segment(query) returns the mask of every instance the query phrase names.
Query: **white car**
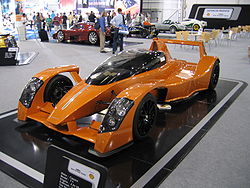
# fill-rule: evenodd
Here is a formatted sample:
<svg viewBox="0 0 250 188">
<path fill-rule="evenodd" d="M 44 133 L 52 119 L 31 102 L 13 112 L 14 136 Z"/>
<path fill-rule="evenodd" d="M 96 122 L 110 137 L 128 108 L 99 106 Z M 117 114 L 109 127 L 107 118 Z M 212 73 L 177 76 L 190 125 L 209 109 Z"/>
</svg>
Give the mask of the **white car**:
<svg viewBox="0 0 250 188">
<path fill-rule="evenodd" d="M 156 30 L 160 31 L 158 32 L 163 31 L 170 31 L 170 33 L 176 33 L 174 32 L 179 31 L 186 30 L 186 26 L 182 24 L 174 22 L 170 20 L 165 20 L 161 23 L 151 23 L 151 25 L 155 25 Z"/>
<path fill-rule="evenodd" d="M 207 26 L 207 22 L 206 21 L 202 21 L 194 19 L 186 19 L 184 20 L 180 23 L 184 25 L 188 28 L 186 29 L 190 29 L 196 31 L 197 31 L 201 28 L 203 28 Z"/>
</svg>

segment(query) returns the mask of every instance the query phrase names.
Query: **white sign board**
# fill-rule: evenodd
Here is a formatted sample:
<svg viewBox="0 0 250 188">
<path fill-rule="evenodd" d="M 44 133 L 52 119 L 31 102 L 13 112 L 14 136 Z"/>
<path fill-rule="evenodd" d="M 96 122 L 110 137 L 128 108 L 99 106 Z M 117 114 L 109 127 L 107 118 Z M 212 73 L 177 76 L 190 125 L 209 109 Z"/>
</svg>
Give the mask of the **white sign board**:
<svg viewBox="0 0 250 188">
<path fill-rule="evenodd" d="M 100 177 L 100 173 L 96 170 L 85 165 L 79 163 L 70 159 L 69 158 L 68 171 L 76 176 L 85 180 L 91 183 L 92 183 L 92 188 L 97 188 L 98 186 L 99 181 Z"/>
<path fill-rule="evenodd" d="M 204 11 L 203 16 L 203 18 L 209 18 L 224 19 L 229 19 L 231 16 L 233 12 L 233 9 L 232 8 L 228 9 L 225 8 L 223 9 L 216 8 L 212 9 L 207 9 L 207 7 Z"/>
</svg>

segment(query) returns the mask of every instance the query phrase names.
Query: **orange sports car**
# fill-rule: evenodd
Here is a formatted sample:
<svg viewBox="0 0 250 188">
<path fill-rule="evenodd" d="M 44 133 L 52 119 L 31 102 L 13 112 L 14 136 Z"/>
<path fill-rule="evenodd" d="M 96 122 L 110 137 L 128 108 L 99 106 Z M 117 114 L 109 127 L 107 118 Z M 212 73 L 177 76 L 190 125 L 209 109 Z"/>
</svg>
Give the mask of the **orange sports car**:
<svg viewBox="0 0 250 188">
<path fill-rule="evenodd" d="M 98 156 L 107 156 L 128 146 L 135 140 L 146 137 L 155 122 L 157 114 L 157 104 L 164 104 L 169 102 L 188 98 L 195 93 L 202 90 L 213 89 L 216 87 L 219 77 L 219 58 L 207 55 L 202 42 L 187 41 L 164 39 L 154 39 L 149 50 L 132 50 L 124 51 L 116 55 L 109 58 L 98 67 L 94 71 L 87 79 L 82 79 L 79 75 L 79 68 L 75 65 L 51 68 L 34 75 L 24 89 L 20 98 L 18 108 L 18 119 L 23 121 L 30 119 L 40 122 L 49 128 L 67 135 L 72 135 L 91 142 L 94 146 L 88 150 L 89 152 Z M 194 63 L 183 60 L 177 60 L 172 58 L 167 47 L 166 43 L 199 46 L 200 59 L 198 63 Z M 79 119 L 101 112 L 104 115 L 102 119 L 93 120 L 86 126 L 81 125 Z M 71 76 L 71 80 L 65 73 Z"/>
</svg>

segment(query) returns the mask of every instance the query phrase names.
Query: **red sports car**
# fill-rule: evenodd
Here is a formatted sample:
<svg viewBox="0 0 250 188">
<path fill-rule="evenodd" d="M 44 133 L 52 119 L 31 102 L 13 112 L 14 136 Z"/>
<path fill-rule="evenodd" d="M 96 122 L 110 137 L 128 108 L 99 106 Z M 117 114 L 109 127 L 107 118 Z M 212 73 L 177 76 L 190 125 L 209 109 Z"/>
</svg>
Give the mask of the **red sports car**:
<svg viewBox="0 0 250 188">
<path fill-rule="evenodd" d="M 58 30 L 53 36 L 53 38 L 58 40 L 60 42 L 66 41 L 79 42 L 86 41 L 94 45 L 98 44 L 99 40 L 99 30 L 94 28 L 95 23 L 85 22 L 86 23 L 81 22 L 83 23 L 78 23 L 74 24 L 71 28 L 67 30 L 67 29 Z M 106 40 L 109 41 L 110 39 L 110 34 L 111 36 L 110 30 L 111 29 L 107 28 L 106 33 Z"/>
</svg>

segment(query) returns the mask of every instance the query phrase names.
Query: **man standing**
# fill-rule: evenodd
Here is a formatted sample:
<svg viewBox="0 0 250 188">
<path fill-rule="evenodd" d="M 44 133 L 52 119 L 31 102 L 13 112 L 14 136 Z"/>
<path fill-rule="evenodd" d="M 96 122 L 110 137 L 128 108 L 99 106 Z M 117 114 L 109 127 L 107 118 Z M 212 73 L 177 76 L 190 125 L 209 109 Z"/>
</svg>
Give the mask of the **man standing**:
<svg viewBox="0 0 250 188">
<path fill-rule="evenodd" d="M 122 14 L 122 9 L 120 8 L 118 8 L 118 14 L 112 19 L 110 23 L 112 24 L 114 28 L 113 45 L 113 53 L 114 55 L 117 50 L 117 45 L 119 42 L 120 50 L 121 51 L 123 51 L 123 34 L 119 34 L 119 28 L 123 25 L 125 25 L 124 20 L 124 18 Z"/>
<path fill-rule="evenodd" d="M 106 26 L 105 28 L 106 24 L 105 20 L 106 16 L 106 12 L 104 12 L 106 11 L 102 12 L 101 17 L 99 19 L 100 27 L 99 31 L 100 45 L 100 53 L 106 53 L 105 49 L 104 51 L 105 41 L 105 36 Z"/>
<path fill-rule="evenodd" d="M 90 22 L 95 22 L 96 17 L 93 11 L 92 10 L 88 18 Z"/>
<path fill-rule="evenodd" d="M 52 11 L 51 16 L 50 16 L 52 20 L 53 20 L 56 15 L 55 15 L 54 11 Z"/>
<path fill-rule="evenodd" d="M 35 23 L 38 31 L 40 31 L 42 26 L 41 27 L 42 23 L 41 17 L 39 12 L 37 12 L 37 14 L 35 18 Z"/>
<path fill-rule="evenodd" d="M 132 21 L 130 11 L 129 11 L 126 16 L 127 25 L 129 26 L 130 25 Z"/>
<path fill-rule="evenodd" d="M 62 20 L 62 27 L 63 29 L 67 29 L 67 18 L 66 13 L 63 13 Z"/>
<path fill-rule="evenodd" d="M 48 16 L 45 20 L 47 28 L 47 31 L 50 32 L 51 32 L 52 26 L 52 19 L 48 13 Z"/>
<path fill-rule="evenodd" d="M 55 32 L 59 30 L 60 28 L 60 23 L 61 21 L 58 13 L 57 13 L 53 20 L 53 21 Z"/>
<path fill-rule="evenodd" d="M 71 11 L 68 16 L 69 23 L 69 27 L 71 27 L 73 24 L 73 16 Z"/>
<path fill-rule="evenodd" d="M 19 22 L 18 20 L 16 23 L 16 26 L 18 33 L 19 40 L 22 41 L 27 40 L 26 37 L 26 26 L 27 18 L 25 13 L 23 13 L 21 18 Z"/>
</svg>

